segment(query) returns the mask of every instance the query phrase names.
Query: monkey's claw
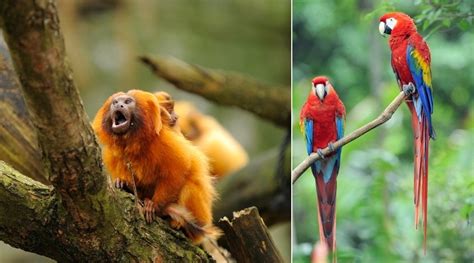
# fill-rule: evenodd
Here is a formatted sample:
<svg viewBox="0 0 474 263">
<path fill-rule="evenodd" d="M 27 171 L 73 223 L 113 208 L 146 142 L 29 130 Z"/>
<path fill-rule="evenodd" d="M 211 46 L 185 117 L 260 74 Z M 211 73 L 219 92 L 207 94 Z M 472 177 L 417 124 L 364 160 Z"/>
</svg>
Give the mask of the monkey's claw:
<svg viewBox="0 0 474 263">
<path fill-rule="evenodd" d="M 118 178 L 116 178 L 114 182 L 115 187 L 119 189 L 124 189 L 125 186 L 126 188 L 126 182 Z"/>
<path fill-rule="evenodd" d="M 406 96 L 413 94 L 415 91 L 415 87 L 412 82 L 408 82 L 410 83 L 403 85 L 402 89 Z"/>
<path fill-rule="evenodd" d="M 323 153 L 321 149 L 317 149 L 317 153 L 321 159 L 324 159 L 325 158 Z"/>
<path fill-rule="evenodd" d="M 145 199 L 144 202 L 144 213 L 145 221 L 148 223 L 150 223 L 154 221 L 155 217 L 155 207 L 154 202 L 149 199 Z"/>
</svg>

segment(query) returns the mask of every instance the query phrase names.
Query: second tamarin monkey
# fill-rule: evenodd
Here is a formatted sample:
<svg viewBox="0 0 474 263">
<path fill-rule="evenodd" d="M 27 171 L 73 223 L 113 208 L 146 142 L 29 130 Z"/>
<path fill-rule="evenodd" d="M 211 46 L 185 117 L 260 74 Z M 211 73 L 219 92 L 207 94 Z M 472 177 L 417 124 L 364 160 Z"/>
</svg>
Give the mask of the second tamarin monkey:
<svg viewBox="0 0 474 263">
<path fill-rule="evenodd" d="M 196 243 L 200 243 L 207 234 L 210 238 L 218 236 L 219 230 L 212 225 L 212 203 L 216 196 L 205 155 L 201 152 L 179 133 L 175 131 L 168 125 L 163 125 L 162 118 L 169 117 L 168 113 L 163 110 L 154 94 L 138 90 L 131 90 L 126 93 L 120 92 L 110 96 L 99 110 L 93 122 L 93 127 L 103 147 L 103 160 L 105 165 L 116 185 L 126 185 L 130 190 L 135 184 L 139 199 L 144 200 L 145 219 L 149 222 L 153 221 L 154 214 L 171 217 L 171 227 L 180 228 Z"/>
<path fill-rule="evenodd" d="M 245 150 L 235 138 L 214 118 L 199 112 L 193 104 L 185 101 L 181 101 L 175 102 L 169 94 L 162 91 L 154 93 L 158 100 L 162 109 L 167 112 L 163 117 L 163 123 L 169 125 L 180 132 L 196 146 L 205 153 L 209 160 L 211 173 L 215 178 L 220 178 L 237 171 L 246 165 L 248 161 L 248 156 Z"/>
</svg>

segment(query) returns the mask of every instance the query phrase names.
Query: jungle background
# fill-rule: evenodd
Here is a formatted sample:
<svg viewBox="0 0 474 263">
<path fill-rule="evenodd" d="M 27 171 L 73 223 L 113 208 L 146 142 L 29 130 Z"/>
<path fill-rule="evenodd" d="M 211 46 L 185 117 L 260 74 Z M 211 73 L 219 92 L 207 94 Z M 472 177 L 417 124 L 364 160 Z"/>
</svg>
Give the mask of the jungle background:
<svg viewBox="0 0 474 263">
<path fill-rule="evenodd" d="M 472 101 L 474 90 L 474 36 L 472 24 L 474 2 L 434 0 L 428 1 L 396 1 L 348 0 L 336 1 L 314 0 L 308 1 L 294 0 L 293 9 L 293 168 L 306 157 L 304 141 L 298 125 L 300 110 L 311 88 L 311 79 L 317 75 L 328 75 L 344 104 L 347 112 L 345 134 L 349 133 L 373 119 L 395 98 L 399 91 L 390 64 L 390 55 L 387 40 L 378 33 L 378 19 L 384 12 L 396 10 L 404 12 L 415 18 L 420 33 L 424 36 L 430 35 L 427 40 L 431 50 L 434 100 L 435 105 L 433 120 L 437 135 L 436 140 L 430 143 L 428 231 L 427 252 L 423 255 L 422 230 L 415 231 L 413 196 L 413 157 L 412 134 L 408 108 L 403 104 L 387 123 L 343 147 L 341 167 L 338 178 L 337 201 L 337 250 L 338 262 L 384 262 L 471 262 L 474 257 L 474 234 L 472 225 L 474 197 L 474 110 Z M 294 262 L 309 262 L 309 256 L 318 237 L 315 183 L 310 171 L 306 171 L 293 187 L 293 240 Z"/>
<path fill-rule="evenodd" d="M 137 59 L 139 55 L 150 55 L 171 56 L 190 63 L 194 63 L 205 67 L 239 72 L 267 83 L 288 87 L 289 94 L 291 70 L 290 51 L 291 41 L 290 2 L 285 0 L 275 1 L 212 1 L 208 0 L 196 1 L 173 1 L 115 0 L 99 1 L 81 0 L 79 1 L 58 1 L 61 26 L 65 37 L 67 55 L 73 67 L 74 77 L 90 121 L 106 98 L 115 92 L 136 89 L 152 91 L 164 90 L 171 94 L 175 100 L 187 100 L 193 102 L 202 112 L 214 116 L 243 146 L 247 151 L 251 160 L 279 146 L 285 135 L 284 130 L 247 112 L 234 107 L 224 107 L 210 102 L 200 97 L 179 90 L 159 79 Z M 49 259 L 14 249 L 0 241 L 0 262 L 30 262 L 49 261 Z M 290 227 L 289 222 L 272 225 L 271 232 L 275 242 L 286 261 L 290 261 Z M 225 202 L 225 196 L 220 196 L 221 201 Z"/>
</svg>

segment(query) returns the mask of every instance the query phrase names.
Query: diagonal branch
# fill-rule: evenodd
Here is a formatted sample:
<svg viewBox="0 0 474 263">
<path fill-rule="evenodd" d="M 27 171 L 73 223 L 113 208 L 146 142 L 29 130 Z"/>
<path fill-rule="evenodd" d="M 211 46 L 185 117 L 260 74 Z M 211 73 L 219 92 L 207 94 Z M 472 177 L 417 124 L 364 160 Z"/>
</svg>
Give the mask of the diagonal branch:
<svg viewBox="0 0 474 263">
<path fill-rule="evenodd" d="M 149 66 L 153 73 L 174 85 L 178 88 L 189 92 L 197 94 L 205 98 L 223 105 L 235 106 L 248 111 L 268 120 L 281 127 L 286 127 L 290 124 L 291 108 L 291 100 L 289 88 L 277 86 L 271 86 L 264 84 L 253 78 L 236 73 L 204 68 L 200 66 L 189 64 L 174 58 L 152 58 L 148 56 L 139 57 L 143 63 Z"/>
<path fill-rule="evenodd" d="M 405 91 L 401 91 L 398 96 L 394 99 L 380 115 L 375 119 L 362 127 L 359 128 L 348 135 L 337 141 L 333 143 L 332 148 L 326 147 L 321 151 L 324 157 L 326 156 L 334 151 L 356 139 L 389 120 L 407 96 L 413 93 L 414 90 L 413 87 L 405 93 Z M 311 153 L 308 157 L 297 166 L 292 172 L 292 183 L 294 184 L 299 178 L 313 163 L 322 158 L 316 153 Z"/>
<path fill-rule="evenodd" d="M 85 230 L 78 229 L 70 221 L 65 207 L 61 205 L 61 201 L 55 193 L 53 188 L 44 185 L 27 177 L 0 161 L 0 239 L 13 246 L 53 258 L 59 262 L 189 262 L 207 262 L 212 261 L 204 251 L 190 243 L 184 235 L 168 227 L 164 221 L 159 219 L 154 224 L 146 224 L 136 210 L 133 200 L 133 196 L 122 191 L 112 192 L 113 203 L 97 203 L 94 208 L 102 212 L 100 227 Z"/>
</svg>

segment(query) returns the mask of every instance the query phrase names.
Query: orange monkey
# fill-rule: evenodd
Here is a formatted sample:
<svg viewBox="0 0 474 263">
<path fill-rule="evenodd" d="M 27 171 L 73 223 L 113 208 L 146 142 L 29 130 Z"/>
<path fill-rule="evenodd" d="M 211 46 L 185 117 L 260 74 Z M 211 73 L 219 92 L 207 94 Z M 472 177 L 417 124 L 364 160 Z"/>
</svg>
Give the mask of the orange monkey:
<svg viewBox="0 0 474 263">
<path fill-rule="evenodd" d="M 138 90 L 131 90 L 126 93 L 120 92 L 110 96 L 99 110 L 93 122 L 93 127 L 103 147 L 103 161 L 117 187 L 126 186 L 131 189 L 135 183 L 139 199 L 144 200 L 146 222 L 151 222 L 155 215 L 172 217 L 170 223 L 172 227 L 183 230 L 196 244 L 201 243 L 206 236 L 213 239 L 219 235 L 220 231 L 212 225 L 212 203 L 216 196 L 205 155 L 201 152 L 179 133 L 175 131 L 168 125 L 163 125 L 162 118 L 168 118 L 170 114 L 160 107 L 157 97 L 150 93 Z"/>
</svg>

